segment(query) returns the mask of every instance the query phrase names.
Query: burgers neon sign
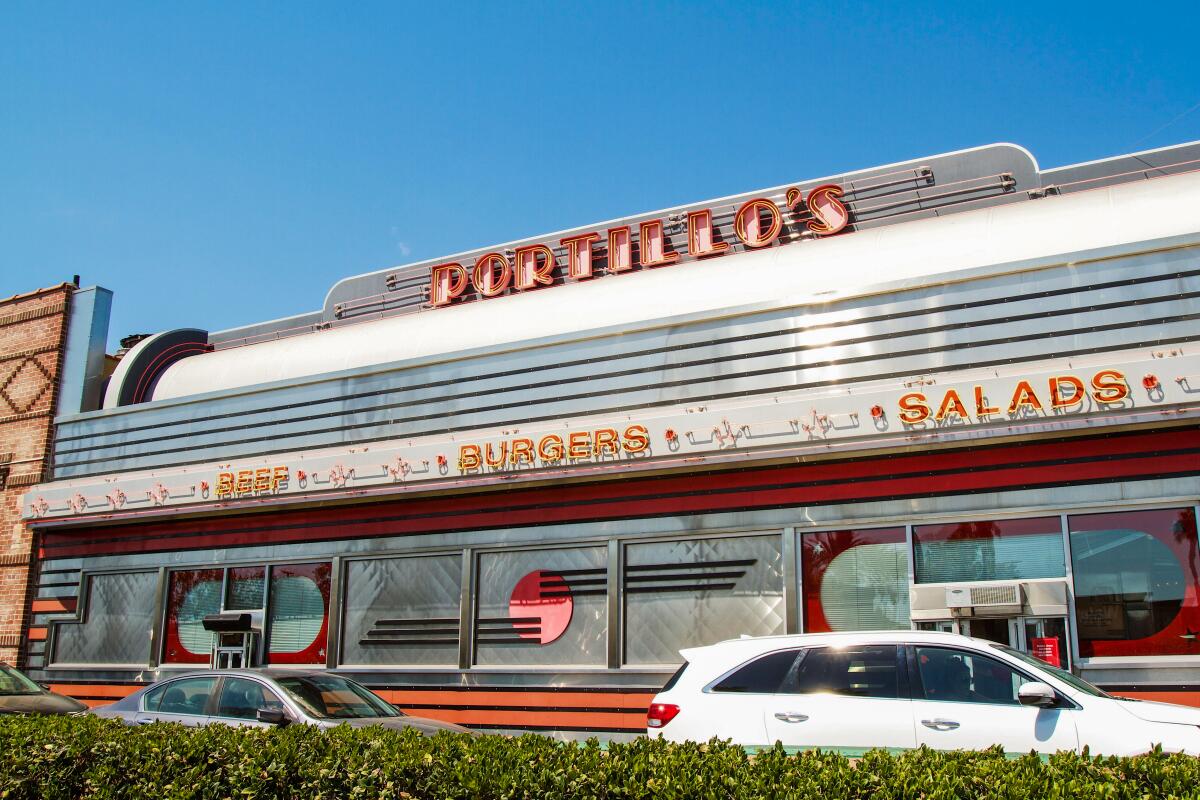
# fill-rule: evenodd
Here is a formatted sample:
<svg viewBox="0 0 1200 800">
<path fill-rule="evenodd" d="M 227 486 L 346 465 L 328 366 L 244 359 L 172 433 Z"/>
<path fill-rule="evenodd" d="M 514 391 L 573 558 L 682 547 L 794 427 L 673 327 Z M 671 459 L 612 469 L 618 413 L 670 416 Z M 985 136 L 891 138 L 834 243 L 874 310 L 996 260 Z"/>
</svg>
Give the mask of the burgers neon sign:
<svg viewBox="0 0 1200 800">
<path fill-rule="evenodd" d="M 619 274 L 639 268 L 655 268 L 677 263 L 683 255 L 696 259 L 726 255 L 731 244 L 720 240 L 714 227 L 712 209 L 702 209 L 686 213 L 686 253 L 671 250 L 663 219 L 644 220 L 637 227 L 637 255 L 634 259 L 634 228 L 629 225 L 569 236 L 558 241 L 565 252 L 567 280 L 580 281 L 599 276 L 597 260 L 604 259 L 606 274 Z M 511 260 L 505 252 L 493 251 L 479 256 L 469 268 L 458 262 L 448 262 L 431 267 L 428 294 L 430 307 L 448 306 L 470 289 L 483 300 L 513 291 L 527 291 L 551 285 L 560 263 L 549 245 L 539 243 L 515 248 Z M 828 236 L 841 232 L 849 222 L 849 211 L 841 199 L 844 190 L 836 184 L 822 184 L 805 194 L 795 186 L 786 190 L 785 209 L 796 214 L 806 209 L 809 216 L 803 221 L 811 235 Z M 733 217 L 733 233 L 747 249 L 765 248 L 777 242 L 784 228 L 784 211 L 770 198 L 750 198 L 739 207 Z"/>
</svg>

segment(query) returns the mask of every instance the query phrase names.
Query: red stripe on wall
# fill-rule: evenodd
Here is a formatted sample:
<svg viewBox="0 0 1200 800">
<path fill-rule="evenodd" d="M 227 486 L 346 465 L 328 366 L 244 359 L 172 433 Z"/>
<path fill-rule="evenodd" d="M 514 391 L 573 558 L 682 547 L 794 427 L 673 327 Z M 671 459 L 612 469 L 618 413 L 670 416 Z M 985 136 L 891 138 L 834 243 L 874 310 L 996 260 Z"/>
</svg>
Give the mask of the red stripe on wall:
<svg viewBox="0 0 1200 800">
<path fill-rule="evenodd" d="M 30 627 L 28 630 L 27 639 L 30 641 L 44 641 L 47 637 L 47 628 L 42 626 L 37 627 Z"/>
<path fill-rule="evenodd" d="M 47 598 L 34 600 L 31 605 L 31 609 L 32 613 L 55 613 L 74 612 L 76 608 L 77 598 L 73 597 L 61 597 L 59 598 Z"/>
<path fill-rule="evenodd" d="M 1200 707 L 1200 690 L 1189 691 L 1115 691 L 1111 693 L 1116 696 L 1142 700 L 1178 704 L 1196 707 Z"/>
<path fill-rule="evenodd" d="M 1200 472 L 1200 461 L 1195 453 L 1181 451 L 1200 448 L 1200 429 L 1190 428 L 1162 432 L 981 448 L 690 475 L 634 479 L 466 495 L 431 497 L 254 515 L 230 516 L 45 533 L 42 558 L 289 543 L 566 522 L 593 519 L 695 514 L 739 509 L 827 504 L 896 497 L 957 493 L 1080 482 L 1145 478 Z"/>
</svg>

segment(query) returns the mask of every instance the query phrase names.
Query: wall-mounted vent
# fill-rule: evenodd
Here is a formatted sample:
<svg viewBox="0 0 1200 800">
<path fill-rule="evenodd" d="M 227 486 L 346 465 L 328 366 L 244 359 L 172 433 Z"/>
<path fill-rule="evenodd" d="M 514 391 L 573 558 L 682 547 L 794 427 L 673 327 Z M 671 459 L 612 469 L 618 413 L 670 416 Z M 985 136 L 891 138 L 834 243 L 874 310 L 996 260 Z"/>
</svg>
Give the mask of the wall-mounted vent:
<svg viewBox="0 0 1200 800">
<path fill-rule="evenodd" d="M 1019 606 L 1022 602 L 1021 597 L 1020 584 L 1013 584 L 981 586 L 951 586 L 946 588 L 946 604 L 948 608 L 954 608 L 1008 606 Z"/>
</svg>

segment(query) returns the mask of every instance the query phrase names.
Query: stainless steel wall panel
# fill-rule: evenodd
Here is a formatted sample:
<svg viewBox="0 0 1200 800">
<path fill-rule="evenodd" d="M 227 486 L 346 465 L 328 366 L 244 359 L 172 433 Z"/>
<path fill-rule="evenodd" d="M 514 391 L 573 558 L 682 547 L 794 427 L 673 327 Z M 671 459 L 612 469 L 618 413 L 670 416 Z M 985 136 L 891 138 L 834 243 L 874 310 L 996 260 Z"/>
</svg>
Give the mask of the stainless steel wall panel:
<svg viewBox="0 0 1200 800">
<path fill-rule="evenodd" d="M 897 381 L 899 377 L 983 365 L 1018 363 L 1194 338 L 1200 333 L 1200 274 L 1178 274 L 1200 271 L 1200 248 L 1181 249 L 1003 275 L 982 280 L 796 309 L 779 309 L 584 340 L 287 386 L 71 420 L 60 424 L 55 446 L 55 473 L 58 478 L 520 424 L 646 407 L 803 389 L 845 391 L 850 385 Z"/>
<path fill-rule="evenodd" d="M 90 575 L 87 579 L 81 621 L 76 623 L 56 623 L 53 629 L 53 662 L 61 664 L 145 665 L 149 660 L 158 581 L 157 571 Z"/>
</svg>

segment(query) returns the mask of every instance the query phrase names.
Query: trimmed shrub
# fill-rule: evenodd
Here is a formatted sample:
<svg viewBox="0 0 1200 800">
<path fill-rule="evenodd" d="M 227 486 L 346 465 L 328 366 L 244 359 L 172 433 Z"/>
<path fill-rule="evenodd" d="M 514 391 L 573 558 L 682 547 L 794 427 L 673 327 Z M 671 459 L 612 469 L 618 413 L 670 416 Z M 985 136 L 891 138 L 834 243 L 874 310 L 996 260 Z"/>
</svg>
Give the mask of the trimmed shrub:
<svg viewBox="0 0 1200 800">
<path fill-rule="evenodd" d="M 1042 798 L 1200 798 L 1200 758 L 1155 752 L 1134 758 L 1095 758 L 1063 753 L 1044 759 L 1034 754 L 1011 758 L 999 750 L 947 753 L 921 749 L 894 755 L 875 750 L 854 761 L 832 752 L 789 754 L 779 747 L 754 754 L 723 742 L 673 744 L 649 738 L 603 746 L 594 740 L 579 745 L 531 735 L 514 738 L 441 734 L 431 738 L 379 728 L 322 730 L 300 725 L 279 729 L 239 729 L 216 725 L 196 729 L 166 724 L 131 727 L 93 717 L 0 718 L 0 798 L 7 800 L 89 798 L 212 798 L 333 800 L 337 798 L 434 798 L 452 800 L 703 798 L 863 799 Z"/>
</svg>

